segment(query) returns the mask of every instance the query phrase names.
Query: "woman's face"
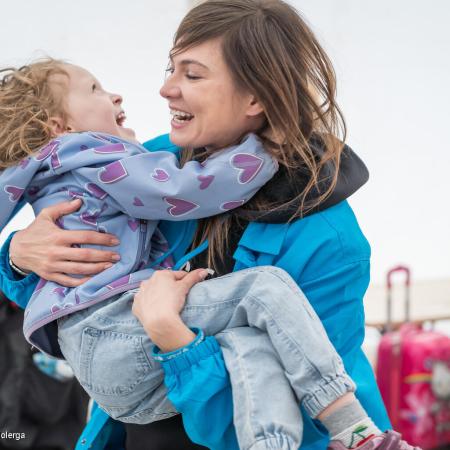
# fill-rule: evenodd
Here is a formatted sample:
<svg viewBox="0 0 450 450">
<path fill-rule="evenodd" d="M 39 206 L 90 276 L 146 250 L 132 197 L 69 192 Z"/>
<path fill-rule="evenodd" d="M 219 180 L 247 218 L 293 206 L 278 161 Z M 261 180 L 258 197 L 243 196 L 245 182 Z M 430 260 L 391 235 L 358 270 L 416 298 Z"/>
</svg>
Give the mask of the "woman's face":
<svg viewBox="0 0 450 450">
<path fill-rule="evenodd" d="M 170 60 L 169 74 L 160 91 L 161 95 L 167 99 L 172 117 L 170 138 L 173 143 L 181 147 L 207 147 L 211 149 L 219 149 L 235 143 L 244 135 L 250 132 L 258 130 L 264 123 L 264 116 L 263 111 L 259 104 L 249 92 L 243 92 L 237 89 L 222 54 L 220 40 L 211 40 L 177 54 Z"/>
</svg>

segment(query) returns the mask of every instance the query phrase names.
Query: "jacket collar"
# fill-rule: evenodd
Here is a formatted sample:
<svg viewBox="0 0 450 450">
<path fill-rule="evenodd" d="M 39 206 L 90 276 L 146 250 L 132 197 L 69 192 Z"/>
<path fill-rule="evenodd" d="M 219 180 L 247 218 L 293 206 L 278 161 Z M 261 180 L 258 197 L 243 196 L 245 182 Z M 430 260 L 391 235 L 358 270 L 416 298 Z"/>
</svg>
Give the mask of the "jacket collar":
<svg viewBox="0 0 450 450">
<path fill-rule="evenodd" d="M 280 252 L 290 223 L 273 224 L 256 222 L 250 222 L 246 228 L 238 244 L 238 248 L 234 256 L 241 253 L 240 249 L 249 251 L 274 255 L 278 255 Z"/>
</svg>

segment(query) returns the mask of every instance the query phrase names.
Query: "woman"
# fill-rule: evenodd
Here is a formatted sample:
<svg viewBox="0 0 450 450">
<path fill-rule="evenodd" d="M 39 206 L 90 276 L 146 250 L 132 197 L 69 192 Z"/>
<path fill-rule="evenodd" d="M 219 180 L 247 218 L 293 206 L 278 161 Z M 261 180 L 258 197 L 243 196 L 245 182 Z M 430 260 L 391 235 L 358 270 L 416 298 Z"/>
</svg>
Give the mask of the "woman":
<svg viewBox="0 0 450 450">
<path fill-rule="evenodd" d="M 297 282 L 322 320 L 329 337 L 342 357 L 347 370 L 358 386 L 357 396 L 380 428 L 385 430 L 389 425 L 370 367 L 360 348 L 364 331 L 363 295 L 368 285 L 370 249 L 345 199 L 363 183 L 365 170 L 347 148 L 342 156 L 342 145 L 337 138 L 341 115 L 335 101 L 335 80 L 330 62 L 310 31 L 294 10 L 281 1 L 211 0 L 192 10 L 183 21 L 176 34 L 169 77 L 161 91 L 175 117 L 172 123 L 171 141 L 178 146 L 191 148 L 220 146 L 240 138 L 246 129 L 245 122 L 236 109 L 236 101 L 242 100 L 242 93 L 252 93 L 248 106 L 259 112 L 263 120 L 258 133 L 277 157 L 282 168 L 275 178 L 246 206 L 225 218 L 207 220 L 197 228 L 195 244 L 209 240 L 208 255 L 197 255 L 195 266 L 202 266 L 206 260 L 219 274 L 259 265 L 273 265 L 285 269 Z M 165 364 L 166 380 L 171 399 L 183 416 L 185 428 L 193 440 L 212 448 L 235 448 L 230 385 L 220 349 L 211 338 L 177 356 L 185 368 L 182 378 Z M 92 243 L 108 245 L 110 238 L 91 234 L 82 236 L 48 227 L 48 222 L 65 211 L 53 208 L 36 221 L 30 228 L 13 237 L 10 254 L 15 265 L 59 282 L 78 283 L 65 277 L 57 270 L 59 260 L 71 261 L 70 245 Z M 193 224 L 165 224 L 162 229 L 169 241 L 174 242 L 174 236 L 184 236 L 174 255 L 179 258 L 189 242 Z M 93 252 L 85 263 L 74 263 L 72 273 L 95 274 L 112 255 Z M 304 442 L 324 449 L 327 437 L 305 416 Z M 14 282 L 2 280 L 4 290 L 25 295 L 33 281 L 33 276 Z M 173 316 L 177 329 L 168 336 L 160 329 L 160 343 L 172 338 L 170 347 L 178 348 L 172 337 L 186 332 L 179 320 Z M 38 244 L 26 245 L 39 234 L 47 249 Z M 232 76 L 232 90 L 223 77 L 228 71 Z M 131 426 L 127 448 L 134 448 Z M 189 448 L 183 443 L 172 443 L 170 448 Z M 150 428 L 150 434 L 162 426 L 157 422 Z M 3 274 L 12 276 L 4 260 Z M 145 449 L 154 440 L 147 435 Z M 184 159 L 192 157 L 192 152 L 185 150 Z M 53 257 L 42 257 L 50 250 Z M 195 401 L 188 395 L 195 391 Z"/>
</svg>

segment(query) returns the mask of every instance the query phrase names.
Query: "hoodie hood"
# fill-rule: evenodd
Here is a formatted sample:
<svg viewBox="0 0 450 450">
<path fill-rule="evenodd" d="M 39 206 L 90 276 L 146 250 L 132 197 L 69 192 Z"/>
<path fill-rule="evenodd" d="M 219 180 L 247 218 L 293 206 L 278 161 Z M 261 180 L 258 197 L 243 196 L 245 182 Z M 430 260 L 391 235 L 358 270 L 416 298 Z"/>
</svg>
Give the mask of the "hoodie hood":
<svg viewBox="0 0 450 450">
<path fill-rule="evenodd" d="M 260 191 L 261 195 L 270 202 L 281 206 L 269 212 L 250 210 L 241 208 L 233 212 L 234 216 L 250 222 L 285 223 L 291 219 L 300 206 L 300 200 L 292 201 L 303 192 L 308 182 L 309 177 L 306 171 L 298 170 L 294 176 L 289 176 L 288 171 L 283 165 L 275 175 Z M 337 184 L 331 194 L 321 203 L 308 211 L 303 217 L 329 208 L 348 198 L 369 180 L 369 171 L 360 158 L 347 144 L 342 150 Z M 314 203 L 318 196 L 329 187 L 336 169 L 334 162 L 330 161 L 322 167 L 319 177 L 320 181 L 318 186 L 312 189 L 308 195 L 305 202 L 306 207 Z M 324 151 L 323 143 L 316 139 L 311 142 L 312 147 L 319 159 Z"/>
</svg>

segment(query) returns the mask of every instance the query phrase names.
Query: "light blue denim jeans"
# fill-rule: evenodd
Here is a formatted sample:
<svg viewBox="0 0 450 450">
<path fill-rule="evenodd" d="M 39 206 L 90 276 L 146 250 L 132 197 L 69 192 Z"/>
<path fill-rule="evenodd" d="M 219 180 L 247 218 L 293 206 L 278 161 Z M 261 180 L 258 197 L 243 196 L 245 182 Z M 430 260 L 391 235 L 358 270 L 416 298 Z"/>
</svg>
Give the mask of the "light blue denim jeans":
<svg viewBox="0 0 450 450">
<path fill-rule="evenodd" d="M 355 385 L 345 372 L 342 361 L 329 340 L 319 318 L 293 279 L 281 269 L 268 266 L 248 269 L 199 283 L 189 293 L 182 317 L 188 327 L 202 329 L 206 335 L 215 335 L 223 351 L 225 363 L 231 378 L 234 408 L 234 420 L 240 449 L 299 449 L 302 437 L 302 421 L 299 405 L 303 406 L 309 415 L 315 418 L 328 406 L 347 392 L 354 391 Z M 143 424 L 167 418 L 177 413 L 167 397 L 160 363 L 151 357 L 152 344 L 138 320 L 132 315 L 131 308 L 135 291 L 130 291 L 117 298 L 113 298 L 59 320 L 59 343 L 63 353 L 83 387 L 94 400 L 112 417 L 124 422 Z"/>
</svg>

